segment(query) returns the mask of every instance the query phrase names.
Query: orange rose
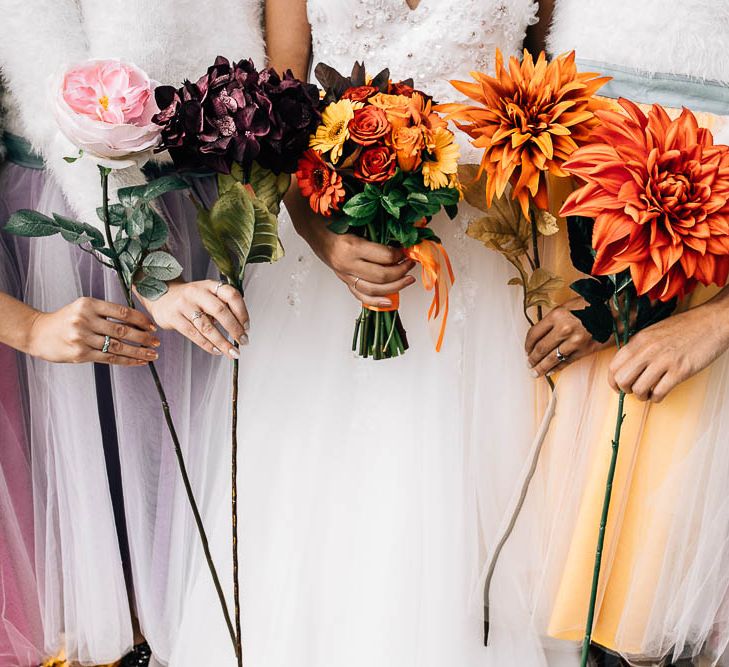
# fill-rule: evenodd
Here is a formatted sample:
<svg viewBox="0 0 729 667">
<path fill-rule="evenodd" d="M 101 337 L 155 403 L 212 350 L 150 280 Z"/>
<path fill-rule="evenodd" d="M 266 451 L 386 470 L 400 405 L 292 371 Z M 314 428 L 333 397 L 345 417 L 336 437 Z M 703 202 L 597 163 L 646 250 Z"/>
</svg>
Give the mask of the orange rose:
<svg viewBox="0 0 729 667">
<path fill-rule="evenodd" d="M 348 99 L 354 101 L 365 102 L 370 97 L 378 92 L 378 89 L 372 86 L 360 86 L 348 88 L 342 95 L 341 99 Z"/>
<path fill-rule="evenodd" d="M 384 146 L 380 146 L 368 149 L 363 152 L 355 168 L 354 176 L 360 180 L 373 183 L 378 182 L 383 182 L 391 178 L 394 174 L 397 164 L 395 156 L 390 149 Z"/>
<path fill-rule="evenodd" d="M 350 138 L 355 142 L 361 145 L 366 146 L 374 144 L 380 139 L 389 133 L 391 126 L 386 114 L 382 109 L 374 106 L 367 106 L 355 111 L 354 116 L 349 123 Z"/>
<path fill-rule="evenodd" d="M 393 130 L 392 137 L 392 146 L 396 153 L 398 165 L 403 171 L 407 172 L 415 170 L 421 164 L 421 154 L 425 143 L 422 128 L 418 127 L 401 127 Z"/>
<path fill-rule="evenodd" d="M 385 111 L 388 120 L 393 127 L 401 127 L 409 124 L 411 116 L 410 109 L 411 99 L 402 95 L 391 95 L 379 93 L 368 100 L 370 105 L 377 107 Z"/>
</svg>

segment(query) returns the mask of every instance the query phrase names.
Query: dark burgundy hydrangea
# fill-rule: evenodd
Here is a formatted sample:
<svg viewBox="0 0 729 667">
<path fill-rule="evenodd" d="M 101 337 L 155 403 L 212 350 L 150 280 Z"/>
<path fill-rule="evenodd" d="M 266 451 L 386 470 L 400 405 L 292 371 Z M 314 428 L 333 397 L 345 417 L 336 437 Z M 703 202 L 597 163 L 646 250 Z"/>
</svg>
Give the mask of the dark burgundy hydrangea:
<svg viewBox="0 0 729 667">
<path fill-rule="evenodd" d="M 262 146 L 258 159 L 260 165 L 277 173 L 295 173 L 299 159 L 308 148 L 310 135 L 315 131 L 320 119 L 319 89 L 314 85 L 305 83 L 295 78 L 290 70 L 286 71 L 282 79 L 272 68 L 261 71 L 260 80 L 262 89 L 272 105 L 271 130 L 261 142 Z"/>
<path fill-rule="evenodd" d="M 275 171 L 295 171 L 297 161 L 308 145 L 308 137 L 318 121 L 318 94 L 316 88 L 302 83 L 287 72 L 283 80 L 272 70 L 257 71 L 251 59 L 232 64 L 220 55 L 204 76 L 194 83 L 187 80 L 179 90 L 169 86 L 157 87 L 155 94 L 160 111 L 153 120 L 163 127 L 160 150 L 168 150 L 176 166 L 182 170 L 208 168 L 220 173 L 230 173 L 233 164 L 239 163 L 247 174 L 254 160 Z"/>
</svg>

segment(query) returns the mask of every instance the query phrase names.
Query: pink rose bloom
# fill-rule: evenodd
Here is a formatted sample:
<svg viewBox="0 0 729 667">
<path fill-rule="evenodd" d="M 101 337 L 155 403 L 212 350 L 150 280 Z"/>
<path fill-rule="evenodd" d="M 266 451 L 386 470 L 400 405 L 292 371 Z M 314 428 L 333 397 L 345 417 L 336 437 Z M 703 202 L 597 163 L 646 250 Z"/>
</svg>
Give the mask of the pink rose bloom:
<svg viewBox="0 0 729 667">
<path fill-rule="evenodd" d="M 55 106 L 56 117 L 62 132 L 71 142 L 102 165 L 113 168 L 123 168 L 145 162 L 151 151 L 159 142 L 161 128 L 151 120 L 158 111 L 153 92 L 156 86 L 143 71 L 133 65 L 114 60 L 91 60 L 70 67 L 64 72 L 56 95 Z"/>
</svg>

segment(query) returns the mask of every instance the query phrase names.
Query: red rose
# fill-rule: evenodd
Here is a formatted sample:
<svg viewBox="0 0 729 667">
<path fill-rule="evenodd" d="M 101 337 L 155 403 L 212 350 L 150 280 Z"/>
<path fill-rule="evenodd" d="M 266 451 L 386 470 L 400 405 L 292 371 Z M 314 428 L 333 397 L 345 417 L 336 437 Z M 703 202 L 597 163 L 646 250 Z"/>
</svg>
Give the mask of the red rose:
<svg viewBox="0 0 729 667">
<path fill-rule="evenodd" d="M 388 180 L 394 175 L 397 165 L 395 156 L 389 148 L 385 146 L 378 146 L 364 151 L 360 157 L 355 168 L 354 176 L 360 180 L 367 182 L 383 182 Z"/>
<path fill-rule="evenodd" d="M 390 123 L 384 110 L 374 106 L 366 106 L 366 107 L 356 110 L 352 119 L 349 123 L 350 138 L 355 142 L 361 145 L 368 146 L 374 144 L 380 139 L 388 134 L 391 128 Z"/>
<path fill-rule="evenodd" d="M 378 92 L 378 89 L 372 86 L 361 86 L 357 87 L 352 87 L 347 89 L 343 94 L 341 99 L 348 99 L 354 101 L 365 102 L 370 97 Z"/>
<path fill-rule="evenodd" d="M 389 88 L 388 93 L 394 95 L 402 95 L 406 97 L 411 97 L 414 91 L 413 87 L 402 82 L 392 83 L 391 81 Z"/>
</svg>

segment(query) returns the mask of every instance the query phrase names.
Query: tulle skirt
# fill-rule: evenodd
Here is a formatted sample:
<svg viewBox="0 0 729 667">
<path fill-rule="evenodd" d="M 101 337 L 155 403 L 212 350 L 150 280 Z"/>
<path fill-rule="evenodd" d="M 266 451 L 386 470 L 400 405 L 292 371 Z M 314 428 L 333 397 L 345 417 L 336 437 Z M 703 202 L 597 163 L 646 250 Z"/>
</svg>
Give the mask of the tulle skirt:
<svg viewBox="0 0 729 667">
<path fill-rule="evenodd" d="M 477 583 L 489 541 L 511 491 L 507 475 L 516 476 L 534 431 L 533 386 L 521 348 L 524 334 L 517 293 L 507 286 L 507 263 L 463 235 L 470 213 L 466 211 L 454 222 L 439 217 L 433 224 L 453 260 L 456 276 L 444 348 L 436 354 L 426 323 L 431 296 L 419 284 L 402 293 L 400 312 L 412 347 L 402 358 L 380 361 L 355 358 L 351 351 L 352 331 L 359 307 L 343 284 L 319 261 L 282 216 L 282 236 L 287 255 L 278 265 L 259 267 L 245 292 L 251 317 L 250 345 L 243 353 L 240 494 L 244 662 L 251 667 L 429 667 L 483 665 L 482 602 Z M 191 593 L 171 666 L 235 665 L 234 655 L 203 571 Z M 212 520 L 215 553 L 230 552 L 229 502 L 223 496 Z M 209 465 L 229 470 L 229 451 L 210 451 Z M 490 475 L 497 459 L 504 476 Z"/>
<path fill-rule="evenodd" d="M 39 664 L 43 655 L 43 641 L 37 583 L 35 573 L 33 503 L 27 409 L 25 402 L 27 394 L 24 388 L 22 358 L 10 348 L 0 344 L 0 664 L 30 667 Z M 19 295 L 19 282 L 15 263 L 0 238 L 0 291 L 13 296 Z"/>
<path fill-rule="evenodd" d="M 114 662 L 133 645 L 130 603 L 137 612 L 142 630 L 159 659 L 166 660 L 179 623 L 181 604 L 192 573 L 199 572 L 201 557 L 197 535 L 185 497 L 158 398 L 147 368 L 100 370 L 91 365 L 50 364 L 38 359 L 27 359 L 27 376 L 33 491 L 37 585 L 45 637 L 44 654 L 53 655 L 64 647 L 69 658 L 87 665 Z M 225 426 L 226 364 L 194 347 L 175 333 L 161 332 L 162 344 L 158 366 L 202 509 L 210 502 L 209 490 L 216 488 L 217 478 L 207 468 L 208 452 L 220 449 Z M 22 298 L 34 307 L 48 312 L 85 295 L 124 303 L 114 275 L 59 237 L 17 239 L 4 237 L 19 268 Z M 0 175 L 0 207 L 8 214 L 20 208 L 69 214 L 60 189 L 43 172 L 7 164 Z M 185 268 L 185 279 L 215 277 L 197 237 L 194 208 L 184 192 L 165 196 L 162 209 L 172 224 L 171 248 Z M 214 193 L 214 182 L 202 179 L 192 185 L 203 202 Z M 123 485 L 123 499 L 113 480 L 115 468 Z M 128 536 L 128 562 L 122 562 L 125 544 L 124 531 Z"/>
</svg>

